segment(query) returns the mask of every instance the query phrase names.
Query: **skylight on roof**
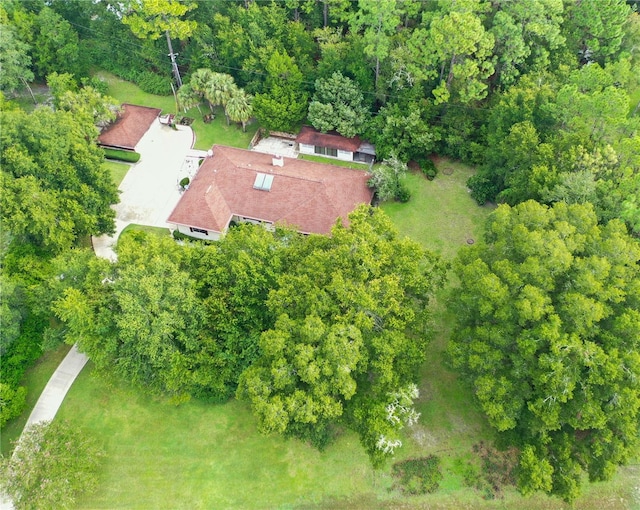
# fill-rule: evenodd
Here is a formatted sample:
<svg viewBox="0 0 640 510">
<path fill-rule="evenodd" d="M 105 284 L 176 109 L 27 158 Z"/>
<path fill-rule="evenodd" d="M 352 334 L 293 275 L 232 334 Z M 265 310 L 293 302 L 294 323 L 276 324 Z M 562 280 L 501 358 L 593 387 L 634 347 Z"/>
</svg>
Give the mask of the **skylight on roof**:
<svg viewBox="0 0 640 510">
<path fill-rule="evenodd" d="M 253 187 L 255 189 L 261 190 L 268 191 L 270 190 L 274 179 L 274 175 L 267 174 L 257 173 L 255 181 Z"/>
</svg>

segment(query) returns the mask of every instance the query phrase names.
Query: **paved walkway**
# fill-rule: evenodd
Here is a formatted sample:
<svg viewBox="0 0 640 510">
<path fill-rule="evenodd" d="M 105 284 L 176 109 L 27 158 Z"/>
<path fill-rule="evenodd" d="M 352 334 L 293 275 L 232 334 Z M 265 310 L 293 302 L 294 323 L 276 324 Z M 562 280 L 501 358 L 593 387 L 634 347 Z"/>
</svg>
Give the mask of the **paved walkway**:
<svg viewBox="0 0 640 510">
<path fill-rule="evenodd" d="M 89 359 L 85 354 L 79 352 L 76 345 L 74 345 L 49 380 L 26 423 L 25 428 L 36 423 L 53 420 L 71 386 Z"/>
</svg>

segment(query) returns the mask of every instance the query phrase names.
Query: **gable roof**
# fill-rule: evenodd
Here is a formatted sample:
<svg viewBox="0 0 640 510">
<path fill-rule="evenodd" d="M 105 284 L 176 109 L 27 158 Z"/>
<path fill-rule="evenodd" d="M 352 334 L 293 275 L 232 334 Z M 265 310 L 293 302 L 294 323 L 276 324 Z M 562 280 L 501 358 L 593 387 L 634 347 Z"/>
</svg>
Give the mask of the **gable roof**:
<svg viewBox="0 0 640 510">
<path fill-rule="evenodd" d="M 121 149 L 134 150 L 138 143 L 151 126 L 160 113 L 160 109 L 141 106 L 124 103 L 122 106 L 123 110 L 115 121 L 102 131 L 98 138 L 98 143 L 103 146 L 112 147 Z"/>
<path fill-rule="evenodd" d="M 287 224 L 304 233 L 328 233 L 338 217 L 345 218 L 358 204 L 371 202 L 373 193 L 367 185 L 369 174 L 363 171 L 290 158 L 283 158 L 283 166 L 273 166 L 273 155 L 223 146 L 214 145 L 213 156 L 206 159 L 167 221 L 172 223 L 219 232 L 224 231 L 233 215 L 274 223 Z M 258 173 L 273 175 L 273 180 L 268 191 L 254 187 Z"/>
<path fill-rule="evenodd" d="M 353 152 L 357 152 L 362 143 L 359 137 L 347 138 L 335 132 L 326 133 L 322 133 L 310 126 L 303 126 L 300 131 L 295 142 L 304 144 Z"/>
</svg>

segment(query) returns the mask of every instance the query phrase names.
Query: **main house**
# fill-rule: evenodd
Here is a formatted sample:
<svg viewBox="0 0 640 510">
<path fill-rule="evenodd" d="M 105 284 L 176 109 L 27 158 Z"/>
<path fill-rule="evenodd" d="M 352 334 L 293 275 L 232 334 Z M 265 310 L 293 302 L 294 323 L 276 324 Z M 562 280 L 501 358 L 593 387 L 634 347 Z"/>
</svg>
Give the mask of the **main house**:
<svg viewBox="0 0 640 510">
<path fill-rule="evenodd" d="M 330 133 L 323 133 L 310 126 L 303 126 L 300 131 L 296 139 L 300 153 L 305 154 L 326 156 L 335 158 L 346 161 L 353 161 L 365 163 L 370 163 L 375 160 L 375 150 L 374 146 L 367 142 L 360 140 L 357 136 L 352 138 L 347 138 L 334 132 Z"/>
<path fill-rule="evenodd" d="M 367 185 L 369 174 L 362 171 L 223 146 L 215 145 L 212 149 L 213 154 L 206 158 L 167 221 L 175 225 L 180 233 L 202 239 L 217 240 L 228 228 L 231 222 L 249 222 L 263 224 L 269 228 L 277 224 L 287 225 L 305 234 L 313 233 L 328 234 L 332 226 L 338 218 L 346 219 L 347 215 L 361 203 L 371 203 L 373 192 Z"/>
</svg>

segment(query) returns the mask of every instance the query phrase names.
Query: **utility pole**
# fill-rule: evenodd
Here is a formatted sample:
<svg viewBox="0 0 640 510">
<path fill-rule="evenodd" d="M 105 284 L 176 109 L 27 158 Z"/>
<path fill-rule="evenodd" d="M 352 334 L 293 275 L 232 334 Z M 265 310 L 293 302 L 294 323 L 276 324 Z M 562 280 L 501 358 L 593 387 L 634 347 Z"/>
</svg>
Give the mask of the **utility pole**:
<svg viewBox="0 0 640 510">
<path fill-rule="evenodd" d="M 168 29 L 165 33 L 166 35 L 167 41 L 170 53 L 169 54 L 171 61 L 173 73 L 177 84 L 178 88 L 182 87 L 182 82 L 177 64 L 175 59 L 175 55 L 173 51 L 172 45 Z"/>
</svg>

